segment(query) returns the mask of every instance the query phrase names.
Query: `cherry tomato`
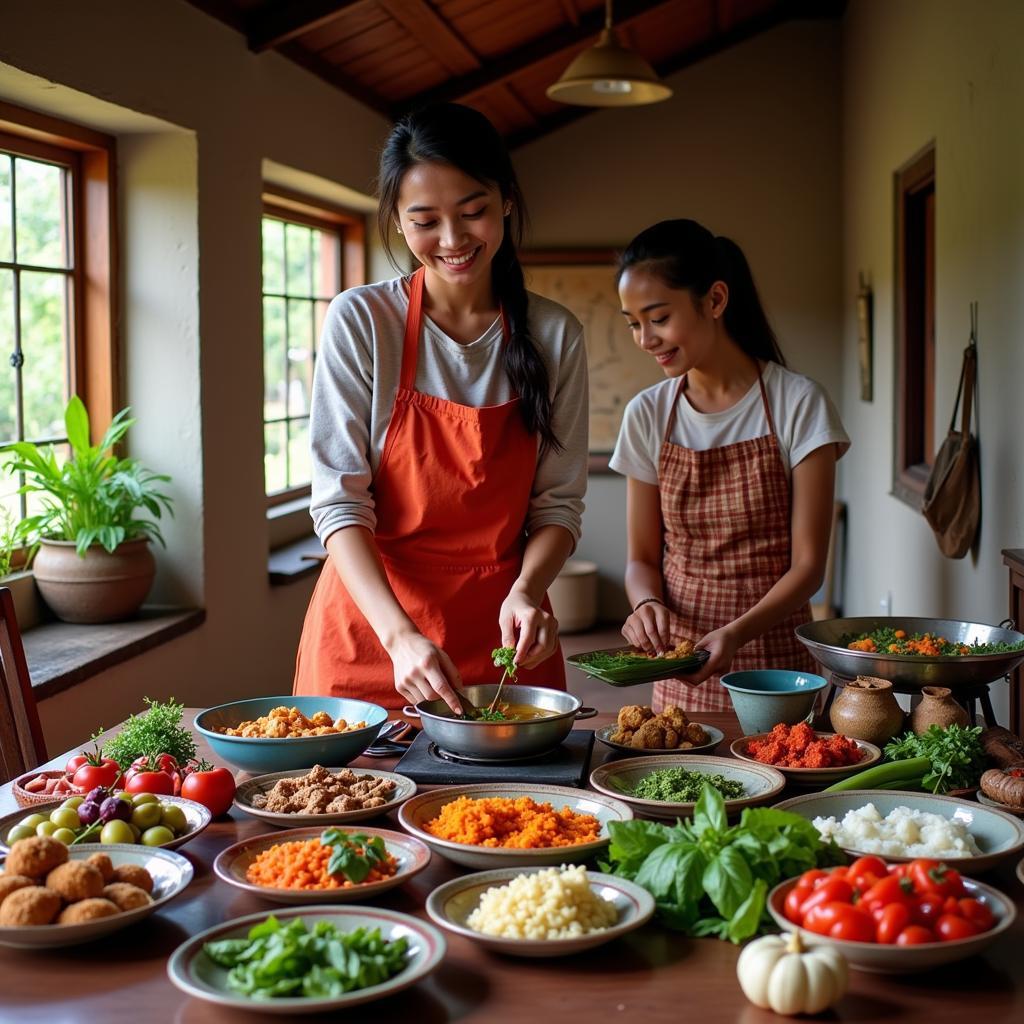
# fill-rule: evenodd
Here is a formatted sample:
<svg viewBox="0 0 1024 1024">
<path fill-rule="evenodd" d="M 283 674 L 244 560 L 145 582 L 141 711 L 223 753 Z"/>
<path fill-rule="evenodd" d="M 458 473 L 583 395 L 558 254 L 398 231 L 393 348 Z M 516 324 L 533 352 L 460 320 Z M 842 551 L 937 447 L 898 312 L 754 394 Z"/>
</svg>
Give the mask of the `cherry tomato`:
<svg viewBox="0 0 1024 1024">
<path fill-rule="evenodd" d="M 876 929 L 875 923 L 870 914 L 858 907 L 844 902 L 835 901 L 813 906 L 805 916 L 803 927 L 815 933 L 849 941 L 874 942 Z"/>
<path fill-rule="evenodd" d="M 972 922 L 962 917 L 951 914 L 943 914 L 938 920 L 935 926 L 935 931 L 940 941 L 950 941 L 968 938 L 980 934 L 982 929 Z"/>
<path fill-rule="evenodd" d="M 908 904 L 901 902 L 894 902 L 879 908 L 876 914 L 876 942 L 883 944 L 895 944 L 899 936 L 911 923 L 911 910 Z"/>
<path fill-rule="evenodd" d="M 80 753 L 71 757 L 68 761 L 65 767 L 65 773 L 69 776 L 73 776 L 79 768 L 88 763 L 89 757 L 84 753 Z"/>
<path fill-rule="evenodd" d="M 234 797 L 236 786 L 233 775 L 226 767 L 212 767 L 196 770 L 186 776 L 181 786 L 181 795 L 204 805 L 216 816 L 223 814 L 230 808 Z"/>
<path fill-rule="evenodd" d="M 945 897 L 963 895 L 964 891 L 960 873 L 937 860 L 921 858 L 910 863 L 908 873 L 917 892 L 933 891 Z"/>
<path fill-rule="evenodd" d="M 161 771 L 138 771 L 130 778 L 126 778 L 125 788 L 128 793 L 138 793 L 145 792 L 160 795 L 173 795 L 174 785 L 173 779 L 166 773 Z"/>
<path fill-rule="evenodd" d="M 926 892 L 917 896 L 912 905 L 912 918 L 915 924 L 921 925 L 932 928 L 944 911 L 944 899 L 933 892 Z"/>
<path fill-rule="evenodd" d="M 845 878 L 830 877 L 815 888 L 807 897 L 800 906 L 800 913 L 804 918 L 812 908 L 834 902 L 850 905 L 854 890 Z"/>
<path fill-rule="evenodd" d="M 936 941 L 935 935 L 930 928 L 919 925 L 910 925 L 902 931 L 896 940 L 896 945 L 901 946 L 914 945 L 932 943 Z"/>
<path fill-rule="evenodd" d="M 887 868 L 885 862 L 877 856 L 863 856 L 854 861 L 850 866 L 847 874 L 847 878 L 858 892 L 863 892 L 870 888 L 880 879 L 886 876 Z"/>
<path fill-rule="evenodd" d="M 907 874 L 908 864 L 904 863 L 897 863 L 890 865 L 887 869 L 887 873 L 900 878 L 906 877 Z"/>
<path fill-rule="evenodd" d="M 860 904 L 870 911 L 894 903 L 905 903 L 909 902 L 911 886 L 906 880 L 894 875 L 885 875 L 863 894 Z"/>
<path fill-rule="evenodd" d="M 794 888 L 805 894 L 809 894 L 816 887 L 830 877 L 828 872 L 818 869 L 811 869 L 803 873 L 799 878 Z"/>
<path fill-rule="evenodd" d="M 800 924 L 803 919 L 801 912 L 801 907 L 808 894 L 808 890 L 801 890 L 797 885 L 788 892 L 784 902 L 783 912 L 788 920 L 796 924 Z"/>
<path fill-rule="evenodd" d="M 959 901 L 959 911 L 961 916 L 984 931 L 991 929 L 995 923 L 995 917 L 987 905 L 974 898 L 963 898 Z"/>
<path fill-rule="evenodd" d="M 88 762 L 80 766 L 76 771 L 72 779 L 73 785 L 83 790 L 90 790 L 97 787 L 110 788 L 114 787 L 121 774 L 120 769 L 116 761 L 104 757 L 99 764 Z"/>
</svg>

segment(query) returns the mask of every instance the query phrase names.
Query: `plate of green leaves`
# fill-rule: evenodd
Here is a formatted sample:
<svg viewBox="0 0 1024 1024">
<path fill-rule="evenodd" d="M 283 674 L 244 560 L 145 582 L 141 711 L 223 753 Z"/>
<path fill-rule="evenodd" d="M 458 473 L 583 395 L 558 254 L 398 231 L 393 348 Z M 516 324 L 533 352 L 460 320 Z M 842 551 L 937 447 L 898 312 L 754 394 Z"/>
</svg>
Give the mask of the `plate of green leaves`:
<svg viewBox="0 0 1024 1024">
<path fill-rule="evenodd" d="M 367 827 L 349 829 L 306 827 L 253 836 L 222 851 L 214 861 L 214 872 L 224 881 L 240 889 L 274 902 L 294 904 L 316 904 L 361 901 L 402 884 L 426 867 L 432 857 L 429 848 L 418 839 L 396 831 Z M 332 850 L 327 870 L 337 882 L 336 887 L 314 889 L 270 886 L 249 880 L 249 868 L 261 854 L 283 844 L 317 843 Z M 394 872 L 379 877 L 394 866 Z"/>
<path fill-rule="evenodd" d="M 566 659 L 568 663 L 589 675 L 613 686 L 631 686 L 691 673 L 702 667 L 711 655 L 705 650 L 697 650 L 690 655 L 679 657 L 650 657 L 634 649 L 611 648 L 573 655 Z"/>
<path fill-rule="evenodd" d="M 319 906 L 284 909 L 269 916 L 264 912 L 224 922 L 189 939 L 172 954 L 166 970 L 172 983 L 190 996 L 211 1003 L 247 1011 L 291 1016 L 345 1008 L 385 997 L 413 985 L 442 964 L 446 949 L 445 939 L 435 926 L 404 913 L 371 907 Z"/>
</svg>

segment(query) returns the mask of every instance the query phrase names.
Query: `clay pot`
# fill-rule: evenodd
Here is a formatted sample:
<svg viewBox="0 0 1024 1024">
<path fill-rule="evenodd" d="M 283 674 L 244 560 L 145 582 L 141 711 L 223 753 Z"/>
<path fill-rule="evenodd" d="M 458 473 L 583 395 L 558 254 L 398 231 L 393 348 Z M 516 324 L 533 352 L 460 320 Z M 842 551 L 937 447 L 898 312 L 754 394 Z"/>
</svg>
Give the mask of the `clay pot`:
<svg viewBox="0 0 1024 1024">
<path fill-rule="evenodd" d="M 42 541 L 33 565 L 36 583 L 43 599 L 61 620 L 76 623 L 104 623 L 130 618 L 139 608 L 150 590 L 155 574 L 155 561 L 146 538 L 123 542 L 111 554 L 99 545 L 90 546 L 84 558 L 77 554 L 74 542 L 46 540 Z"/>
<path fill-rule="evenodd" d="M 952 696 L 952 692 L 949 688 L 933 686 L 928 686 L 921 689 L 922 699 L 911 712 L 909 722 L 911 730 L 916 734 L 925 733 L 932 724 L 944 728 L 953 724 L 966 727 L 969 723 L 969 713 Z"/>
<path fill-rule="evenodd" d="M 835 732 L 882 746 L 903 730 L 904 713 L 896 700 L 890 681 L 875 677 L 859 676 L 843 687 L 831 706 L 830 720 Z"/>
</svg>

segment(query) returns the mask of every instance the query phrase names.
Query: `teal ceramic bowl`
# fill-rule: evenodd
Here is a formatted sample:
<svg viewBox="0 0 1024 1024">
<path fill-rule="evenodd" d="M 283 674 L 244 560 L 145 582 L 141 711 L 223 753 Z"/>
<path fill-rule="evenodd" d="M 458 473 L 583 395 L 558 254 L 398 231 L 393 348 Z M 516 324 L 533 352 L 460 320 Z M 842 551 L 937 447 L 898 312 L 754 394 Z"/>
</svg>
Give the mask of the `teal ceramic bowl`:
<svg viewBox="0 0 1024 1024">
<path fill-rule="evenodd" d="M 745 735 L 769 732 L 778 723 L 793 725 L 808 720 L 819 692 L 828 686 L 827 680 L 819 675 L 794 670 L 759 669 L 727 673 L 720 680 L 728 692 L 741 727 Z"/>
<path fill-rule="evenodd" d="M 830 793 L 824 792 L 795 797 L 775 804 L 776 808 L 792 812 L 812 821 L 816 818 L 834 818 L 840 823 L 848 812 L 873 804 L 882 818 L 898 807 L 939 815 L 962 824 L 975 840 L 981 854 L 953 858 L 947 855 L 927 854 L 945 860 L 963 874 L 972 875 L 987 871 L 1005 859 L 1019 857 L 1024 850 L 1024 823 L 1010 815 L 968 800 L 948 796 L 888 790 L 853 790 L 845 792 Z M 880 847 L 877 842 L 864 841 L 852 845 L 840 844 L 853 857 L 870 854 L 881 856 L 889 862 L 905 862 L 914 858 L 909 855 L 902 855 Z"/>
<path fill-rule="evenodd" d="M 386 709 L 368 702 L 346 698 L 286 695 L 257 698 L 232 702 L 207 709 L 196 716 L 194 728 L 205 737 L 217 758 L 248 772 L 262 773 L 312 767 L 317 764 L 327 767 L 342 767 L 361 754 L 376 738 L 388 715 Z M 335 721 L 342 718 L 349 722 L 366 721 L 367 727 L 348 732 L 306 737 L 282 738 L 253 738 L 229 736 L 218 730 L 237 727 L 243 721 L 255 720 L 281 705 L 296 708 L 308 718 L 323 710 Z"/>
</svg>

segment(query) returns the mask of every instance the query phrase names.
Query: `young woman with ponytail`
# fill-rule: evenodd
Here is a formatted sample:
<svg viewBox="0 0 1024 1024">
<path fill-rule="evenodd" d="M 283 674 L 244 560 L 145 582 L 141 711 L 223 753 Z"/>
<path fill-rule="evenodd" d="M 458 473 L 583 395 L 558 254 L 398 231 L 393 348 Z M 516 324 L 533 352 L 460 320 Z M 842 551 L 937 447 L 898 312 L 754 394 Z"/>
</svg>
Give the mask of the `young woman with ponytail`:
<svg viewBox="0 0 1024 1024">
<path fill-rule="evenodd" d="M 347 291 L 333 301 L 326 317 L 316 369 L 311 414 L 313 477 L 311 514 L 329 555 L 309 607 L 298 652 L 294 693 L 359 697 L 389 707 L 440 697 L 458 714 L 457 686 L 498 681 L 490 650 L 514 645 L 521 682 L 564 689 L 564 668 L 546 592 L 579 538 L 587 459 L 587 377 L 581 325 L 565 308 L 527 292 L 516 252 L 525 219 L 525 206 L 507 151 L 490 121 L 469 107 L 446 103 L 416 112 L 397 123 L 380 154 L 379 229 L 389 257 L 400 237 L 419 266 L 411 275 Z"/>
<path fill-rule="evenodd" d="M 633 610 L 621 631 L 630 643 L 651 654 L 667 651 L 686 638 L 711 653 L 707 663 L 695 674 L 655 684 L 654 704 L 660 709 L 671 703 L 695 711 L 729 710 L 730 701 L 718 678 L 730 669 L 777 668 L 812 670 L 813 663 L 792 630 L 810 619 L 808 601 L 822 583 L 833 508 L 835 464 L 850 443 L 828 394 L 815 382 L 787 369 L 740 247 L 689 219 L 660 222 L 634 238 L 621 256 L 618 275 L 619 299 L 636 345 L 656 359 L 668 379 L 641 392 L 628 404 L 611 466 L 627 477 L 628 556 L 625 587 Z"/>
</svg>

